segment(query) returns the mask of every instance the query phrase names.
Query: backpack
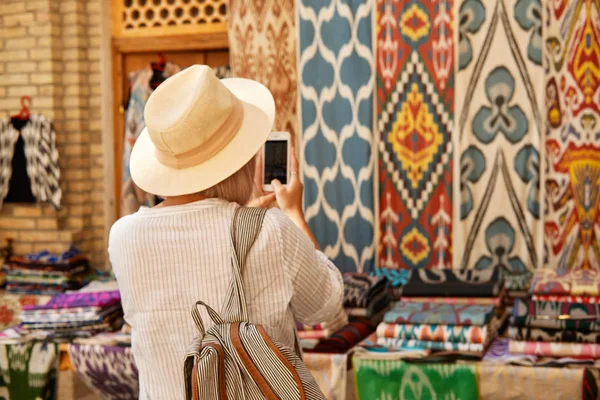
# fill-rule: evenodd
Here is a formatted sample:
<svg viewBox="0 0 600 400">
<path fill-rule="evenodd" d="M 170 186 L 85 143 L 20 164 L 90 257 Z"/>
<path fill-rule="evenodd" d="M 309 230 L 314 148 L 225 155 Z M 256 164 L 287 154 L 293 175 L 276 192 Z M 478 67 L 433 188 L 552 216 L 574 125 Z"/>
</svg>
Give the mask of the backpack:
<svg viewBox="0 0 600 400">
<path fill-rule="evenodd" d="M 235 212 L 231 227 L 233 280 L 228 289 L 222 315 L 200 300 L 192 308 L 192 317 L 200 333 L 194 340 L 187 353 L 184 364 L 185 394 L 187 400 L 212 399 L 325 399 L 314 379 L 296 351 L 271 339 L 261 325 L 249 323 L 245 296 L 242 283 L 243 270 L 246 257 L 261 229 L 266 210 L 259 208 L 249 208 L 239 207 Z M 197 306 L 204 306 L 215 325 L 209 329 L 205 329 Z"/>
</svg>

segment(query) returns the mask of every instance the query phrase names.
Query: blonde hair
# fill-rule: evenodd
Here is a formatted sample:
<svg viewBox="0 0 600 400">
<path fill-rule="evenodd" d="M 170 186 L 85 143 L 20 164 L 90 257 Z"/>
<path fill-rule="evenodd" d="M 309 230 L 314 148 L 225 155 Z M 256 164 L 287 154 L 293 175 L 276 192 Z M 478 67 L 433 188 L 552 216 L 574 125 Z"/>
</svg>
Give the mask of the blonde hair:
<svg viewBox="0 0 600 400">
<path fill-rule="evenodd" d="M 244 205 L 250 200 L 255 188 L 255 184 L 254 179 L 256 167 L 256 161 L 254 157 L 240 169 L 232 175 L 223 181 L 199 193 L 207 198 L 218 198 Z"/>
</svg>

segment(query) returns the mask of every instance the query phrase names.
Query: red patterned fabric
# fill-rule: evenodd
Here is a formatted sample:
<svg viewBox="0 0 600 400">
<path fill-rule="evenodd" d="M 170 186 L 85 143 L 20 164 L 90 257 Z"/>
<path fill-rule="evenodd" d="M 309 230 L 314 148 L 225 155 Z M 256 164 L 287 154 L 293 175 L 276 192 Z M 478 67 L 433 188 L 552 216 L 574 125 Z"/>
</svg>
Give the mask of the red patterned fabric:
<svg viewBox="0 0 600 400">
<path fill-rule="evenodd" d="M 452 248 L 451 238 L 452 224 L 452 123 L 454 107 L 454 50 L 453 27 L 455 23 L 454 2 L 450 0 L 413 2 L 404 0 L 377 0 L 376 5 L 376 44 L 377 78 L 376 82 L 377 128 L 380 136 L 379 153 L 380 199 L 380 236 L 378 264 L 382 269 L 415 268 L 451 268 Z"/>
</svg>

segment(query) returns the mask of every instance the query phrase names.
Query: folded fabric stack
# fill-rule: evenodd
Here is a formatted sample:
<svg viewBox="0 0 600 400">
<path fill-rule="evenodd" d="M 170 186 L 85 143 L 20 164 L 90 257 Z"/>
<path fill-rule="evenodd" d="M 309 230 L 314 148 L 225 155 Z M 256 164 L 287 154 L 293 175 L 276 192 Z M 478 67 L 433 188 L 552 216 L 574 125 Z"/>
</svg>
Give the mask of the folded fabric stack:
<svg viewBox="0 0 600 400">
<path fill-rule="evenodd" d="M 2 263 L 2 265 L 5 265 L 9 257 L 12 256 L 12 252 L 13 252 L 12 246 L 13 240 L 11 239 L 6 239 L 5 242 L 6 242 L 4 247 L 0 248 L 0 259 Z M 3 268 L 1 269 L 0 270 L 0 287 L 4 287 L 6 283 L 6 272 L 4 268 Z"/>
<path fill-rule="evenodd" d="M 531 288 L 532 299 L 515 299 L 509 332 L 509 352 L 514 355 L 529 355 L 565 359 L 587 360 L 591 362 L 600 359 L 600 276 L 595 272 L 585 272 L 560 274 L 553 270 L 540 270 L 535 273 Z"/>
<path fill-rule="evenodd" d="M 6 277 L 6 289 L 8 293 L 28 294 L 51 295 L 77 289 L 83 286 L 90 279 L 90 269 L 88 259 L 72 246 L 68 251 L 61 255 L 53 255 L 46 251 L 22 257 L 13 256 L 9 257 L 5 265 Z"/>
<path fill-rule="evenodd" d="M 109 292 L 85 292 L 67 293 L 55 295 L 47 304 L 34 306 L 23 306 L 20 318 L 22 322 L 21 329 L 25 334 L 34 333 L 42 334 L 47 337 L 62 338 L 89 337 L 102 332 L 114 331 L 123 325 L 123 313 L 119 291 L 111 291 Z"/>
<path fill-rule="evenodd" d="M 351 317 L 348 324 L 343 327 L 339 330 L 328 337 L 317 340 L 301 340 L 300 343 L 305 352 L 314 353 L 328 353 L 339 354 L 346 353 L 374 332 L 377 326 L 377 323 L 365 318 L 359 317 Z"/>
<path fill-rule="evenodd" d="M 336 332 L 348 324 L 348 317 L 344 311 L 340 311 L 333 320 L 313 326 L 308 326 L 297 322 L 298 338 L 301 340 L 309 340 L 314 339 L 318 340 L 329 337 Z"/>
<path fill-rule="evenodd" d="M 388 281 L 383 277 L 372 276 L 362 273 L 347 273 L 343 275 L 344 285 L 344 305 L 346 313 L 352 317 L 363 317 L 378 322 L 382 320 L 383 315 L 389 307 L 391 298 L 388 289 Z"/>
<path fill-rule="evenodd" d="M 504 311 L 502 306 L 503 284 L 502 270 L 498 268 L 487 270 L 416 270 L 412 272 L 407 283 L 402 289 L 401 301 L 385 314 L 383 322 L 377 327 L 377 345 L 393 350 L 410 351 L 425 350 L 431 352 L 445 352 L 477 357 L 482 357 L 489 344 L 496 336 L 504 321 Z"/>
</svg>

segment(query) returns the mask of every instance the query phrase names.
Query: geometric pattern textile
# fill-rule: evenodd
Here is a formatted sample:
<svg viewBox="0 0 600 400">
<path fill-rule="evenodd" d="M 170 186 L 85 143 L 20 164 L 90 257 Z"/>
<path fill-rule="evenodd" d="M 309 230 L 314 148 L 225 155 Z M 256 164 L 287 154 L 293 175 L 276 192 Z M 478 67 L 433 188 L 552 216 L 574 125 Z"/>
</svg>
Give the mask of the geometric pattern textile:
<svg viewBox="0 0 600 400">
<path fill-rule="evenodd" d="M 544 60 L 546 69 L 545 90 L 546 112 L 544 116 L 547 130 L 545 144 L 546 154 L 545 163 L 546 175 L 544 237 L 544 260 L 545 268 L 556 270 L 559 277 L 573 275 L 580 278 L 600 280 L 600 49 L 600 2 L 596 0 L 554 0 L 544 7 L 544 18 L 546 27 Z"/>
<path fill-rule="evenodd" d="M 233 0 L 228 3 L 228 24 L 229 50 L 232 76 L 242 78 L 253 79 L 265 85 L 272 93 L 275 101 L 276 111 L 274 130 L 291 132 L 292 143 L 296 143 L 297 135 L 297 90 L 296 35 L 294 5 L 293 0 Z"/>
<path fill-rule="evenodd" d="M 372 0 L 301 0 L 297 4 L 299 39 L 299 58 L 300 123 L 302 172 L 305 189 L 304 196 L 305 216 L 321 247 L 341 271 L 370 272 L 375 261 L 375 238 L 374 187 L 375 165 L 373 122 L 374 60 L 372 41 Z"/>
<path fill-rule="evenodd" d="M 540 216 L 540 148 L 542 132 L 541 110 L 543 106 L 542 27 L 540 0 L 461 0 L 459 8 L 458 25 L 459 70 L 456 78 L 457 136 L 460 159 L 460 205 L 454 208 L 461 222 L 456 224 L 455 239 L 455 259 L 457 267 L 483 269 L 500 266 L 505 270 L 506 284 L 509 289 L 524 290 L 530 276 L 539 265 L 543 237 Z"/>
<path fill-rule="evenodd" d="M 475 364 L 466 365 L 456 364 L 424 364 L 408 363 L 398 360 L 388 360 L 370 359 L 366 357 L 355 357 L 353 361 L 357 393 L 357 397 L 362 400 L 368 400 L 383 399 L 387 400 L 414 399 L 449 399 L 472 400 L 479 399 L 476 368 Z"/>
<path fill-rule="evenodd" d="M 452 201 L 453 147 L 452 143 L 454 100 L 454 69 L 455 65 L 453 28 L 455 21 L 454 0 L 376 0 L 376 58 L 377 62 L 376 97 L 376 127 L 379 140 L 379 222 L 378 267 L 385 270 L 424 268 L 452 268 Z"/>
</svg>

